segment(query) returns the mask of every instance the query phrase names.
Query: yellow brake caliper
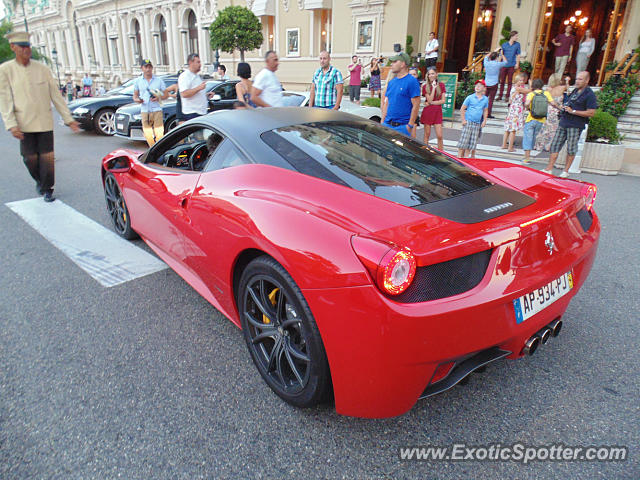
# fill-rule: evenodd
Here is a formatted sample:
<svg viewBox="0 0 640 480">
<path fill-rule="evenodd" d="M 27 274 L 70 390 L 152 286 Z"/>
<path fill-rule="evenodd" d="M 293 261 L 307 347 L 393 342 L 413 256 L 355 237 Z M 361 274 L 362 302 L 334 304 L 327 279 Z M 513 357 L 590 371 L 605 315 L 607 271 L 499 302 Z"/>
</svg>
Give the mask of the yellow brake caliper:
<svg viewBox="0 0 640 480">
<path fill-rule="evenodd" d="M 276 305 L 276 295 L 280 288 L 276 288 L 272 290 L 272 291 L 268 296 L 269 299 L 273 307 Z M 263 323 L 267 324 L 271 323 L 271 321 L 267 316 L 263 314 Z"/>
</svg>

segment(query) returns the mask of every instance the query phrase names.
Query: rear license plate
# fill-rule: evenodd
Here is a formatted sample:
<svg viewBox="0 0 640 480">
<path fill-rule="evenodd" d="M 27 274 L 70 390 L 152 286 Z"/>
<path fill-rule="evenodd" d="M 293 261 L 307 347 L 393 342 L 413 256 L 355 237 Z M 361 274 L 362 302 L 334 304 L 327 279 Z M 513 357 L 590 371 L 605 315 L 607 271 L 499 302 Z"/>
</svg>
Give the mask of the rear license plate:
<svg viewBox="0 0 640 480">
<path fill-rule="evenodd" d="M 573 287 L 573 281 L 572 272 L 567 272 L 555 280 L 530 293 L 513 300 L 516 319 L 516 323 L 519 324 L 541 311 L 569 292 Z"/>
<path fill-rule="evenodd" d="M 117 123 L 116 126 L 117 129 L 120 130 L 124 130 L 124 124 L 122 123 Z"/>
</svg>

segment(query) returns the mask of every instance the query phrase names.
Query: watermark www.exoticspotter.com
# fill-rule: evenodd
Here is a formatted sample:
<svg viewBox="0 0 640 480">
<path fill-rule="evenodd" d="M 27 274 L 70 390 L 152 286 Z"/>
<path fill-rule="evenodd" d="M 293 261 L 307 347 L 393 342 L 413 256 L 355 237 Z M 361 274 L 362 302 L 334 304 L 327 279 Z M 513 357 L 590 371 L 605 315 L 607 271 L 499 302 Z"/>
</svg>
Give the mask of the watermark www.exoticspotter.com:
<svg viewBox="0 0 640 480">
<path fill-rule="evenodd" d="M 554 444 L 534 446 L 517 443 L 510 445 L 503 445 L 496 443 L 485 445 L 469 445 L 461 443 L 445 446 L 399 447 L 399 454 L 400 460 L 407 461 L 481 461 L 518 462 L 526 464 L 530 462 L 543 461 L 625 461 L 628 456 L 628 446 L 569 446 L 562 444 Z"/>
</svg>

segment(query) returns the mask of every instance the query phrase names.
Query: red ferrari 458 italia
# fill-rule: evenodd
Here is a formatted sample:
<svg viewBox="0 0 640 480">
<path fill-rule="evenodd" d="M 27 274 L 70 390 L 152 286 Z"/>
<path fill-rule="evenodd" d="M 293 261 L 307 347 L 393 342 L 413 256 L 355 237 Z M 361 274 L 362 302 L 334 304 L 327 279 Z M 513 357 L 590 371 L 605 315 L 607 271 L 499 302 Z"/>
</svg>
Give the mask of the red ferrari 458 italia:
<svg viewBox="0 0 640 480">
<path fill-rule="evenodd" d="M 162 259 L 224 315 L 241 328 L 251 356 L 261 376 L 275 393 L 293 406 L 308 407 L 334 398 L 337 413 L 363 417 L 390 417 L 407 412 L 417 400 L 449 389 L 473 371 L 503 357 L 516 358 L 532 353 L 560 330 L 565 309 L 588 277 L 596 252 L 601 225 L 592 208 L 596 194 L 595 185 L 554 177 L 526 167 L 485 160 L 459 160 L 381 126 L 352 115 L 318 109 L 274 108 L 220 112 L 194 119 L 173 130 L 145 153 L 117 149 L 104 158 L 101 166 L 107 207 L 117 233 L 129 240 L 139 235 Z"/>
</svg>

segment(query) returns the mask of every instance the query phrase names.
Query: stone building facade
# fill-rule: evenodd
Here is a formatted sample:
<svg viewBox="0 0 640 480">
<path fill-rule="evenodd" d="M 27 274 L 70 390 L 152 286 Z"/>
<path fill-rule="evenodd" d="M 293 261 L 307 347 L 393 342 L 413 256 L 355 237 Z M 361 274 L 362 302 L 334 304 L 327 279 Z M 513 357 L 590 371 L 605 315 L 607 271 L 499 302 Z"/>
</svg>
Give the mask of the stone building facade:
<svg viewBox="0 0 640 480">
<path fill-rule="evenodd" d="M 414 55 L 424 50 L 429 31 L 435 31 L 441 45 L 438 67 L 445 71 L 460 71 L 478 51 L 498 45 L 504 19 L 509 15 L 514 29 L 519 30 L 524 59 L 550 64 L 544 57 L 549 39 L 560 26 L 568 11 L 579 10 L 598 23 L 598 39 L 602 45 L 609 45 L 608 57 L 601 50 L 591 66 L 596 74 L 608 59 L 619 58 L 636 46 L 640 30 L 640 0 L 180 0 L 25 0 L 29 29 L 33 35 L 32 40 L 49 58 L 56 49 L 61 77 L 71 76 L 78 79 L 88 72 L 100 83 L 110 87 L 138 74 L 140 58 L 151 58 L 158 73 L 174 72 L 183 67 L 187 54 L 196 51 L 201 55 L 205 71 L 212 71 L 217 55 L 210 49 L 208 28 L 219 10 L 231 4 L 248 6 L 260 19 L 263 27 L 264 42 L 261 49 L 245 54 L 255 73 L 263 66 L 262 56 L 266 50 L 275 49 L 282 60 L 278 74 L 287 88 L 307 89 L 320 51 L 326 49 L 331 51 L 333 64 L 345 72 L 352 55 L 357 53 L 366 64 L 373 55 L 392 56 L 394 44 L 405 46 L 408 34 L 413 38 Z M 218 52 L 220 60 L 232 75 L 239 60 L 239 53 Z M 21 10 L 10 15 L 15 29 L 24 30 Z M 578 34 L 589 25 L 577 22 Z"/>
</svg>

